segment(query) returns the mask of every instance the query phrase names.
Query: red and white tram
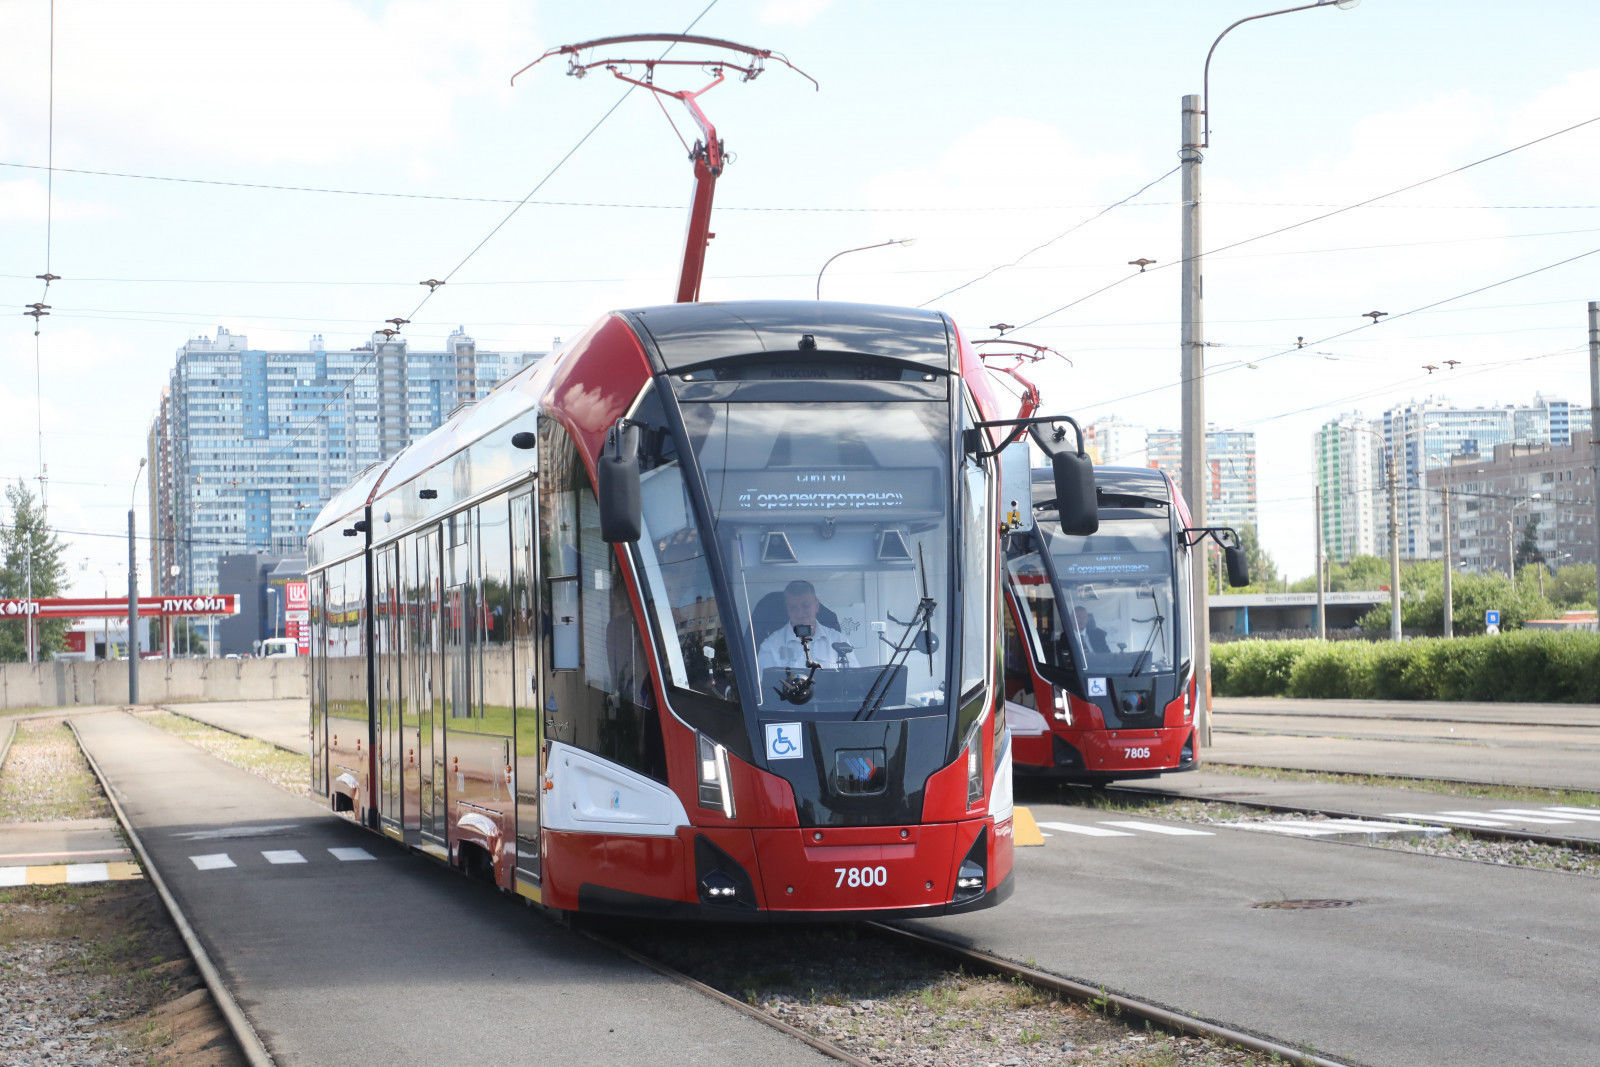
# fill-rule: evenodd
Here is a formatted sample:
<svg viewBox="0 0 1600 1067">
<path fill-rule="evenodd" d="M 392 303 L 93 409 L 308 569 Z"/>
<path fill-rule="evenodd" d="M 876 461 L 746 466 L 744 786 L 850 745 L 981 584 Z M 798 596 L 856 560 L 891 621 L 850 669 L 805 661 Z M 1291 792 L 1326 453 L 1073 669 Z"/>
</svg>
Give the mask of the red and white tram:
<svg viewBox="0 0 1600 1067">
<path fill-rule="evenodd" d="M 1195 711 L 1202 696 L 1193 663 L 1195 615 L 1192 580 L 1193 546 L 1210 536 L 1223 548 L 1232 585 L 1248 584 L 1246 563 L 1235 532 L 1226 528 L 1194 528 L 1185 501 L 1168 475 L 1156 468 L 1095 467 L 1100 525 L 1085 537 L 1062 530 L 1047 469 L 1032 471 L 1031 488 L 1014 494 L 1032 500 L 1031 521 L 1010 532 L 1006 547 L 1005 680 L 1006 713 L 1013 737 L 1013 757 L 1019 773 L 1043 773 L 1061 780 L 1090 784 L 1194 769 L 1200 760 Z"/>
<path fill-rule="evenodd" d="M 569 911 L 716 918 L 935 915 L 993 906 L 1011 891 L 1011 754 L 999 697 L 997 449 L 1024 425 L 999 420 L 984 370 L 954 324 L 939 312 L 819 302 L 673 304 L 609 314 L 562 352 L 530 367 L 340 493 L 311 531 L 313 783 L 337 812 L 551 908 Z M 1051 486 L 1069 528 L 1092 530 L 1095 506 L 1089 461 L 1060 420 L 1026 420 L 1055 465 Z"/>
</svg>

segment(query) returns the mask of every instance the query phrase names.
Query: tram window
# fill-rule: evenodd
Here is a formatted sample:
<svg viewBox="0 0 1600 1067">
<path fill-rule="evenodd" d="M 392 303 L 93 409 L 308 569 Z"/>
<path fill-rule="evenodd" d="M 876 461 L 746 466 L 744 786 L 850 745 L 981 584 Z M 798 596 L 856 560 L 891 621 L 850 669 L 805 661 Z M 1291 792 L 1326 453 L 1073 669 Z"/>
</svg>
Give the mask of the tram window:
<svg viewBox="0 0 1600 1067">
<path fill-rule="evenodd" d="M 962 576 L 962 644 L 960 693 L 964 697 L 987 679 L 989 667 L 988 644 L 993 605 L 990 588 L 992 561 L 990 538 L 993 525 L 990 514 L 988 473 L 983 463 L 968 455 L 963 460 L 961 477 L 963 490 L 961 524 Z M 963 403 L 963 430 L 974 423 L 969 406 Z"/>
<path fill-rule="evenodd" d="M 553 652 L 552 665 L 555 670 L 579 670 L 579 601 L 576 576 L 550 578 L 551 600 L 550 623 L 551 627 Z"/>
<path fill-rule="evenodd" d="M 480 637 L 478 648 L 480 661 L 479 712 L 485 730 L 492 733 L 511 733 L 510 717 L 514 684 L 511 651 L 511 560 L 510 517 L 506 498 L 499 497 L 478 507 L 477 527 L 479 535 L 478 602 L 477 618 Z"/>
</svg>

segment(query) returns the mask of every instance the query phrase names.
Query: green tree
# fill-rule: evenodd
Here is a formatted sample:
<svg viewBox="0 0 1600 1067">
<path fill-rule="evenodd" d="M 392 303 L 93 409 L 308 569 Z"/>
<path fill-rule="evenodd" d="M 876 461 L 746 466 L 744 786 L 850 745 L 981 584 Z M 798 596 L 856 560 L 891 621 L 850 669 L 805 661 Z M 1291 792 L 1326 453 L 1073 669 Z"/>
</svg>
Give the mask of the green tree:
<svg viewBox="0 0 1600 1067">
<path fill-rule="evenodd" d="M 1515 567 L 1520 570 L 1523 566 L 1534 563 L 1543 564 L 1546 558 L 1537 543 L 1539 516 L 1530 515 L 1524 527 L 1521 540 L 1517 543 L 1515 554 Z"/>
<path fill-rule="evenodd" d="M 1501 630 L 1518 629 L 1529 619 L 1549 618 L 1556 611 L 1531 582 L 1526 582 L 1513 589 L 1509 578 L 1497 573 L 1481 574 L 1457 573 L 1452 582 L 1453 631 L 1458 637 L 1485 633 L 1485 611 L 1491 609 L 1501 611 Z M 1442 634 L 1443 604 L 1443 570 L 1440 561 L 1427 561 L 1405 565 L 1402 570 L 1402 629 L 1407 636 L 1438 636 Z M 1390 606 L 1385 602 L 1363 616 L 1359 625 L 1370 634 L 1381 636 L 1389 633 Z"/>
<path fill-rule="evenodd" d="M 0 531 L 0 546 L 3 550 L 3 564 L 0 568 L 0 598 L 12 599 L 29 596 L 40 597 L 59 596 L 63 590 L 66 569 L 62 559 L 63 546 L 51 530 L 36 499 L 20 480 L 4 489 L 9 513 Z M 19 619 L 0 624 L 0 662 L 20 662 L 26 660 L 26 622 Z M 39 659 L 47 659 L 63 648 L 66 620 L 51 620 L 38 623 Z"/>
<path fill-rule="evenodd" d="M 1569 565 L 1557 571 L 1546 581 L 1546 595 L 1555 607 L 1561 610 L 1569 610 L 1596 607 L 1596 568 L 1593 564 Z"/>
</svg>

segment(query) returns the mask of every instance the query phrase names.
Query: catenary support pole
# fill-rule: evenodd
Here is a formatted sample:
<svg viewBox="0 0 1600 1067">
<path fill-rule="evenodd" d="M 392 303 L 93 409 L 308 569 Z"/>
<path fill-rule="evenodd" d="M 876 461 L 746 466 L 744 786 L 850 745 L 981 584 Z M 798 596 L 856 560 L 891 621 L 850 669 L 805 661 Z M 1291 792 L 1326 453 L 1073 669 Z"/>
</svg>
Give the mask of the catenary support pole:
<svg viewBox="0 0 1600 1067">
<path fill-rule="evenodd" d="M 128 685 L 128 703 L 139 704 L 139 644 L 137 628 L 137 566 L 136 553 L 135 510 L 131 506 L 128 512 L 128 564 L 129 575 L 128 588 L 128 628 L 127 651 L 129 668 Z"/>
<path fill-rule="evenodd" d="M 1444 560 L 1443 585 L 1443 608 L 1442 633 L 1445 638 L 1453 638 L 1453 557 L 1451 507 L 1449 486 L 1441 487 L 1443 552 Z"/>
<path fill-rule="evenodd" d="M 1316 632 L 1319 640 L 1326 640 L 1326 623 L 1325 576 L 1322 510 L 1322 490 L 1319 482 L 1314 500 L 1315 542 L 1316 610 Z"/>
<path fill-rule="evenodd" d="M 1181 481 L 1194 527 L 1206 526 L 1206 507 L 1204 389 L 1203 291 L 1201 264 L 1201 137 L 1202 98 L 1191 93 L 1182 97 L 1182 194 L 1181 356 L 1180 365 L 1182 418 L 1181 427 Z M 1196 723 L 1202 746 L 1211 745 L 1210 638 L 1207 568 L 1203 565 L 1191 568 L 1195 624 L 1194 663 L 1202 699 L 1198 703 Z"/>
<path fill-rule="evenodd" d="M 1591 400 L 1590 407 L 1591 477 L 1591 494 L 1594 498 L 1596 509 L 1593 546 L 1596 565 L 1597 598 L 1600 598 L 1600 302 L 1590 301 L 1588 307 Z"/>
<path fill-rule="evenodd" d="M 1390 445 L 1387 464 L 1389 517 L 1391 620 L 1390 633 L 1391 639 L 1397 642 L 1403 639 L 1401 608 L 1397 475 L 1395 449 Z"/>
</svg>

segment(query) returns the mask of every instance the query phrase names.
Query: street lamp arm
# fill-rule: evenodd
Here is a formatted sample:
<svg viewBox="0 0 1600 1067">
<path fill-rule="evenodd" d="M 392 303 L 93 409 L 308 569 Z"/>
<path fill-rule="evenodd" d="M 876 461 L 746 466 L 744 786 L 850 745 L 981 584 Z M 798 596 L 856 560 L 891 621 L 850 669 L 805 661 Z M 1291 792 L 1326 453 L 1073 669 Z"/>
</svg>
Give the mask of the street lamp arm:
<svg viewBox="0 0 1600 1067">
<path fill-rule="evenodd" d="M 816 280 L 815 295 L 820 301 L 820 287 L 823 275 L 830 264 L 842 256 L 856 252 L 894 245 L 909 245 L 915 240 L 911 239 L 894 239 L 844 250 L 836 253 L 827 260 L 819 271 Z"/>
<path fill-rule="evenodd" d="M 1207 53 L 1203 74 L 1202 99 L 1203 131 L 1202 142 L 1198 147 L 1204 148 L 1209 147 L 1209 67 L 1214 51 L 1223 38 L 1235 28 L 1248 22 L 1293 12 L 1326 6 L 1353 6 L 1350 0 L 1316 0 L 1316 2 L 1245 17 L 1236 21 L 1223 30 L 1214 41 Z"/>
</svg>

